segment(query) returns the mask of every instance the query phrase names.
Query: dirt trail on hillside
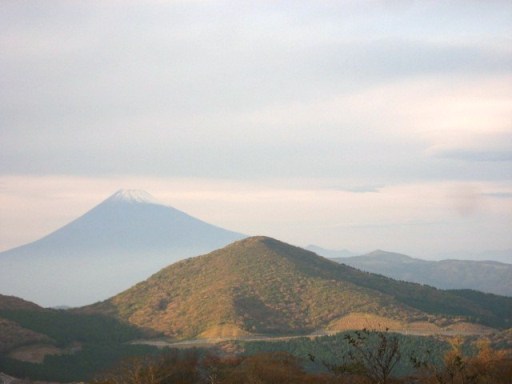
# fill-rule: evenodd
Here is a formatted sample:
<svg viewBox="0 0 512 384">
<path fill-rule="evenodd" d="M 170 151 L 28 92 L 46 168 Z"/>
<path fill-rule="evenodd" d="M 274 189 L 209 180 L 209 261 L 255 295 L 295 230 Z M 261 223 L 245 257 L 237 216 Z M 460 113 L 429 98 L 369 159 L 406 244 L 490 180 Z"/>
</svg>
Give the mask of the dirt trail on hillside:
<svg viewBox="0 0 512 384">
<path fill-rule="evenodd" d="M 176 348 L 194 348 L 207 347 L 224 342 L 233 341 L 263 341 L 268 342 L 287 341 L 293 339 L 302 338 L 306 337 L 312 339 L 323 336 L 331 336 L 341 332 L 339 331 L 319 331 L 310 334 L 302 335 L 278 336 L 255 335 L 226 338 L 204 338 L 179 341 L 174 341 L 170 339 L 144 339 L 133 341 L 130 344 L 141 344 L 154 346 L 158 348 L 163 348 L 167 347 Z M 471 329 L 467 330 L 449 329 L 438 329 L 432 330 L 426 329 L 424 330 L 389 330 L 389 332 L 413 336 L 462 336 L 487 335 L 492 332 L 488 329 Z"/>
</svg>

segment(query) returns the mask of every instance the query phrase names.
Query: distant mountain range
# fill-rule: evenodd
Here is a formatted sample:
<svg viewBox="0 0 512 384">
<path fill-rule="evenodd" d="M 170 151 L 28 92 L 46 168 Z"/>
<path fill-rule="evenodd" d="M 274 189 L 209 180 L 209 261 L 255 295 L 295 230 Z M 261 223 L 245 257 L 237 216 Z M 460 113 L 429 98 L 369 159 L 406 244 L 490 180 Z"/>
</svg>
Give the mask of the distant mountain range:
<svg viewBox="0 0 512 384">
<path fill-rule="evenodd" d="M 190 216 L 183 212 L 158 202 L 146 192 L 135 190 L 120 190 L 84 215 L 52 233 L 34 242 L 0 253 L 0 292 L 25 298 L 44 306 L 70 305 L 75 306 L 93 303 L 111 296 L 146 278 L 168 264 L 195 255 L 208 252 L 245 237 L 245 235 L 220 228 Z"/>
<path fill-rule="evenodd" d="M 184 260 L 168 266 L 145 281 L 103 302 L 80 309 L 86 313 L 97 313 L 116 317 L 137 326 L 155 330 L 176 338 L 207 337 L 230 337 L 254 334 L 306 334 L 313 331 L 353 329 L 380 325 L 391 329 L 416 330 L 439 328 L 462 330 L 479 324 L 506 329 L 512 325 L 512 299 L 473 291 L 444 291 L 418 284 L 397 281 L 383 276 L 360 271 L 347 265 L 339 264 L 306 250 L 266 237 L 251 237 L 234 243 L 205 255 Z"/>
<path fill-rule="evenodd" d="M 510 264 L 512 264 L 512 249 L 507 249 L 503 250 L 491 250 L 479 252 L 471 252 L 467 251 L 455 252 L 444 252 L 438 255 L 437 259 L 444 259 L 442 260 L 451 259 L 462 260 L 485 261 L 495 261 Z"/>
<path fill-rule="evenodd" d="M 431 255 L 433 260 L 460 260 L 483 261 L 496 261 L 501 263 L 512 264 L 512 249 L 507 249 L 503 250 L 491 250 L 475 252 L 468 251 L 450 252 L 444 252 Z M 318 254 L 328 258 L 349 257 L 362 255 L 366 253 L 352 251 L 345 249 L 339 250 L 323 248 L 317 245 L 309 245 L 305 248 Z"/>
<path fill-rule="evenodd" d="M 484 292 L 508 296 L 512 296 L 512 264 L 508 264 L 492 261 L 447 260 L 435 261 L 428 261 L 414 258 L 401 254 L 379 250 L 360 256 L 332 258 L 337 262 L 352 266 L 361 270 L 379 274 L 396 279 L 430 285 L 442 289 L 472 289 Z M 329 257 L 333 253 L 325 253 L 324 256 Z"/>
</svg>

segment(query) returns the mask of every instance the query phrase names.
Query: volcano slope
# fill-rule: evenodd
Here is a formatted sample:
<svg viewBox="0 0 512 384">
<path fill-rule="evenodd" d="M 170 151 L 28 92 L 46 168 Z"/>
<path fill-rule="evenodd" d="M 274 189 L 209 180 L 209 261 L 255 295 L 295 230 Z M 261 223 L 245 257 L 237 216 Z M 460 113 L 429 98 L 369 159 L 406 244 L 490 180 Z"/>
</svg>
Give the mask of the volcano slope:
<svg viewBox="0 0 512 384">
<path fill-rule="evenodd" d="M 364 272 L 326 259 L 306 250 L 266 237 L 251 237 L 234 243 L 208 254 L 181 261 L 166 267 L 143 282 L 105 301 L 80 309 L 84 311 L 109 314 L 141 327 L 157 330 L 177 339 L 197 337 L 234 337 L 252 334 L 280 335 L 287 334 L 305 334 L 320 330 L 335 330 L 355 326 L 346 319 L 373 319 L 390 328 L 407 328 L 415 324 L 429 324 L 436 327 L 471 322 L 498 328 L 509 328 L 512 316 L 512 298 L 464 291 L 445 291 L 413 283 L 399 282 L 383 276 Z"/>
<path fill-rule="evenodd" d="M 172 262 L 214 250 L 247 236 L 204 222 L 172 207 L 159 202 L 146 192 L 138 190 L 120 190 L 75 220 L 44 237 L 31 243 L 0 253 L 0 293 L 21 297 L 46 307 L 63 306 L 80 306 L 106 299 L 146 278 Z"/>
</svg>

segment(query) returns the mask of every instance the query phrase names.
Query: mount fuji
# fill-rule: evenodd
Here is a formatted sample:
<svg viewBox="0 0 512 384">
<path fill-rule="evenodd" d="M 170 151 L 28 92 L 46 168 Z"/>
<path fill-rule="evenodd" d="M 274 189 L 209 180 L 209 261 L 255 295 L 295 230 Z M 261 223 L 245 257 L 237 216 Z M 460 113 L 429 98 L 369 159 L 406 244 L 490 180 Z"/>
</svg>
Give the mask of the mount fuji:
<svg viewBox="0 0 512 384">
<path fill-rule="evenodd" d="M 247 236 L 206 223 L 170 206 L 160 203 L 147 192 L 138 190 L 120 190 L 80 217 L 37 241 L 0 253 L 0 293 L 22 297 L 44 306 L 68 305 L 73 306 L 85 305 L 111 296 L 148 277 L 163 267 L 181 259 L 212 251 Z"/>
</svg>

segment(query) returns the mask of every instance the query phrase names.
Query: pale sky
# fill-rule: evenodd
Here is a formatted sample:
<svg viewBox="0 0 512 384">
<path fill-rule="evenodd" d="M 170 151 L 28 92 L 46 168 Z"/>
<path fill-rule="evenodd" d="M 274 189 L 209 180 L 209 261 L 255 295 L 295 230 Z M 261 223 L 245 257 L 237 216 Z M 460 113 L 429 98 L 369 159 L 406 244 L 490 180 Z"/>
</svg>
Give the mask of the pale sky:
<svg viewBox="0 0 512 384">
<path fill-rule="evenodd" d="M 163 202 L 213 224 L 251 235 L 263 234 L 301 246 L 312 245 L 363 252 L 379 248 L 427 258 L 443 252 L 512 249 L 512 3 L 508 1 L 216 1 L 3 1 L 0 7 L 0 251 L 32 241 L 71 221 L 121 188 L 144 189 Z"/>
</svg>

